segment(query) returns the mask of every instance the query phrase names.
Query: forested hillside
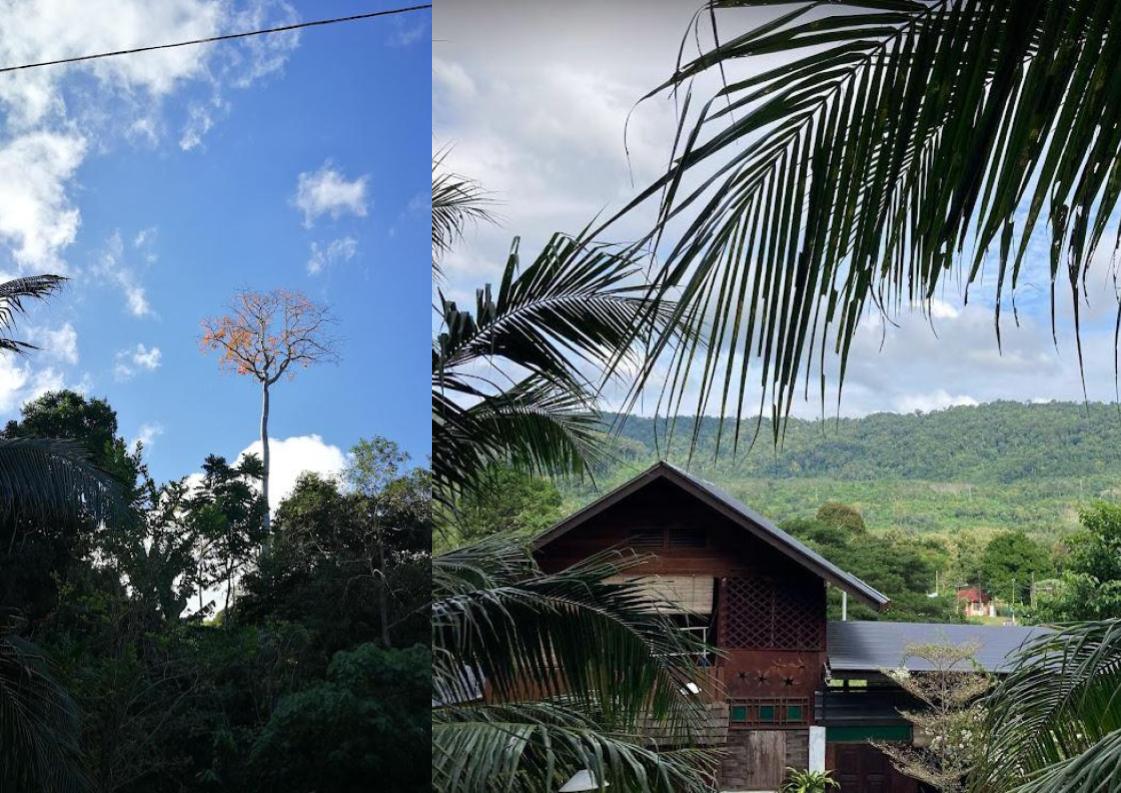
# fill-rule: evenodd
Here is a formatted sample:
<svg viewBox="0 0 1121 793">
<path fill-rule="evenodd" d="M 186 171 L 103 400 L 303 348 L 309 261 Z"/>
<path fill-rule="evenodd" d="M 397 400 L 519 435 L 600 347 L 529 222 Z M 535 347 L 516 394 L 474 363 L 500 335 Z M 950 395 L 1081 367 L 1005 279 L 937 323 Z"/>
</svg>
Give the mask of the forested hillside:
<svg viewBox="0 0 1121 793">
<path fill-rule="evenodd" d="M 825 501 L 835 500 L 858 506 L 871 530 L 910 529 L 924 532 L 989 531 L 1018 528 L 1034 534 L 1054 536 L 1076 526 L 1076 508 L 1097 499 L 1115 500 L 1121 496 L 1121 410 L 1107 404 L 997 402 L 978 406 L 964 406 L 923 414 L 878 414 L 858 419 L 790 420 L 779 450 L 773 446 L 770 421 L 762 421 L 753 447 L 750 442 L 757 426 L 750 420 L 741 431 L 739 452 L 733 455 L 734 427 L 726 422 L 716 457 L 719 423 L 710 417 L 700 421 L 691 462 L 688 455 L 695 428 L 692 419 L 680 419 L 674 428 L 668 459 L 707 477 L 777 521 L 810 515 Z M 656 439 L 664 451 L 666 423 L 632 416 L 623 421 L 613 460 L 601 467 L 597 484 L 601 490 L 625 480 L 656 458 Z M 594 497 L 594 487 L 584 485 L 566 490 L 572 505 Z"/>
</svg>

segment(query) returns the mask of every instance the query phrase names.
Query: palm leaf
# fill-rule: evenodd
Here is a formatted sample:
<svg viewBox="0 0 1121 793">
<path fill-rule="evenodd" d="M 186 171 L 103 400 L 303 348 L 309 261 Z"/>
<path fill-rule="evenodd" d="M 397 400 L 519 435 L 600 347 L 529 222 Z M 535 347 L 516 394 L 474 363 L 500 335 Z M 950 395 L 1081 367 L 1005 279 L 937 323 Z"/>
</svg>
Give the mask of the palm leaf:
<svg viewBox="0 0 1121 793">
<path fill-rule="evenodd" d="M 441 297 L 442 323 L 433 348 L 433 471 L 438 496 L 448 504 L 462 488 L 471 486 L 488 466 L 500 461 L 545 475 L 585 474 L 603 447 L 595 402 L 603 378 L 638 352 L 640 316 L 659 324 L 668 320 L 672 304 L 649 307 L 647 290 L 629 250 L 588 243 L 586 236 L 554 235 L 528 266 L 521 268 L 518 239 L 514 239 L 497 293 L 488 286 L 478 290 L 474 312 L 460 309 L 456 303 Z"/>
<path fill-rule="evenodd" d="M 96 521 L 105 520 L 125 510 L 118 483 L 106 472 L 96 467 L 90 460 L 88 452 L 81 444 L 70 440 L 31 438 L 0 439 L 0 514 L 49 519 L 62 517 L 87 516 Z"/>
<path fill-rule="evenodd" d="M 704 707 L 681 690 L 698 673 L 692 660 L 703 648 L 666 618 L 637 581 L 614 583 L 607 580 L 644 562 L 647 558 L 608 551 L 558 573 L 542 573 L 527 550 L 506 540 L 493 539 L 435 557 L 433 568 L 434 777 L 440 790 L 549 789 L 559 775 L 586 768 L 628 790 L 703 790 L 705 774 L 698 771 L 699 752 L 676 757 L 659 752 L 651 740 L 638 737 L 638 724 L 654 719 L 662 736 L 676 736 L 675 745 L 689 745 L 704 719 Z"/>
<path fill-rule="evenodd" d="M 443 167 L 446 151 L 434 156 L 432 163 L 432 240 L 433 256 L 432 261 L 433 275 L 438 279 L 443 277 L 440 262 L 471 224 L 482 222 L 494 222 L 489 210 L 490 201 L 485 192 L 477 182 L 451 172 Z"/>
<path fill-rule="evenodd" d="M 681 694 L 681 687 L 695 676 L 694 660 L 701 648 L 655 608 L 639 582 L 609 583 L 605 580 L 646 561 L 644 557 L 610 552 L 592 557 L 559 573 L 543 574 L 518 547 L 499 541 L 470 546 L 439 556 L 434 564 L 433 589 L 437 601 L 433 609 L 434 646 L 456 660 L 450 669 L 435 661 L 450 691 L 465 692 L 476 674 L 482 674 L 498 700 L 518 699 L 528 686 L 549 696 L 567 695 L 610 722 L 628 726 L 642 715 L 684 724 L 695 714 L 695 701 Z M 457 670 L 470 670 L 471 679 L 456 680 Z"/>
<path fill-rule="evenodd" d="M 590 718 L 565 702 L 547 701 L 451 707 L 435 711 L 433 718 L 434 789 L 448 793 L 470 793 L 487 790 L 534 791 L 559 789 L 576 770 L 591 770 L 592 776 L 622 790 L 673 793 L 700 793 L 712 790 L 713 755 L 695 750 L 660 751 L 637 736 L 604 731 Z"/>
<path fill-rule="evenodd" d="M 1106 620 L 1076 624 L 1038 638 L 1019 650 L 1012 672 L 1003 680 L 988 699 L 990 741 L 987 766 L 977 771 L 976 789 L 1007 789 L 1020 782 L 1025 792 L 1104 789 L 1067 784 L 1076 778 L 1085 781 L 1097 771 L 1117 762 L 1121 712 L 1121 620 Z"/>
<path fill-rule="evenodd" d="M 484 398 L 467 408 L 437 393 L 433 395 L 434 412 L 432 466 L 436 492 L 443 495 L 459 493 L 464 489 L 477 486 L 493 461 L 500 461 L 540 475 L 586 472 L 589 461 L 599 459 L 603 451 L 602 428 L 591 403 L 581 393 L 574 394 L 538 377 L 531 376 L 498 394 Z"/>
<path fill-rule="evenodd" d="M 730 37 L 676 70 L 657 91 L 683 92 L 680 134 L 670 169 L 622 212 L 650 200 L 659 200 L 659 220 L 650 238 L 657 244 L 673 232 L 660 269 L 660 295 L 676 295 L 675 321 L 695 331 L 698 342 L 678 344 L 662 333 L 639 385 L 666 358 L 674 375 L 663 391 L 661 407 L 675 415 L 688 388 L 697 388 L 693 412 L 735 417 L 737 443 L 740 421 L 754 410 L 771 416 L 777 441 L 801 380 L 818 376 L 824 408 L 826 352 L 838 358 L 838 400 L 857 323 L 868 309 L 892 314 L 915 305 L 924 310 L 952 274 L 973 286 L 991 258 L 996 302 L 994 321 L 998 344 L 1002 306 L 1014 300 L 1030 238 L 1041 223 L 1051 233 L 1050 275 L 1054 316 L 1057 288 L 1068 289 L 1077 341 L 1084 278 L 1121 195 L 1121 77 L 1112 67 L 1121 51 L 1121 5 L 1093 0 L 895 0 L 882 2 L 796 3 L 761 26 Z M 690 86 L 695 76 L 727 67 L 728 82 L 697 109 Z M 761 393 L 756 409 L 749 402 L 748 366 L 756 366 Z M 711 11 L 769 3 L 711 0 Z M 778 55 L 781 64 L 754 70 L 755 58 Z"/>
<path fill-rule="evenodd" d="M 0 334 L 6 333 L 12 329 L 16 316 L 25 312 L 25 300 L 30 299 L 44 299 L 60 290 L 67 279 L 62 276 L 46 274 L 19 278 L 0 283 Z M 20 353 L 37 348 L 32 344 L 0 335 L 0 351 L 7 351 Z"/>
<path fill-rule="evenodd" d="M 52 677 L 43 656 L 33 645 L 14 635 L 0 632 L 0 788 L 4 789 L 66 793 L 86 790 L 88 786 L 80 767 L 78 746 L 79 724 L 76 707 L 65 691 Z"/>
</svg>

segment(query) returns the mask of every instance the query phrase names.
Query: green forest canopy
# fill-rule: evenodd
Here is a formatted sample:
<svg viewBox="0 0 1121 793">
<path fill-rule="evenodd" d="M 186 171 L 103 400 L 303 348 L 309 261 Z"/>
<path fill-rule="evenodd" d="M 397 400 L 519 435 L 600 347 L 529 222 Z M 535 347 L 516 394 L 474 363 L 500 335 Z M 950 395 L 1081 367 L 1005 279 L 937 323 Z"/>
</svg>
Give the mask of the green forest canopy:
<svg viewBox="0 0 1121 793">
<path fill-rule="evenodd" d="M 692 419 L 678 419 L 669 452 L 665 453 L 665 422 L 656 427 L 653 419 L 630 416 L 623 423 L 614 459 L 600 465 L 595 486 L 589 482 L 566 486 L 566 512 L 635 475 L 658 456 L 659 444 L 665 457 L 711 480 L 761 512 L 778 521 L 811 516 L 827 500 L 856 506 L 872 532 L 898 529 L 951 534 L 966 530 L 987 535 L 1006 530 L 1022 530 L 1041 539 L 1054 539 L 1077 527 L 1077 509 L 1095 500 L 1114 500 L 1121 496 L 1121 414 L 1115 405 L 1058 402 L 1031 404 L 1005 401 L 913 414 L 874 414 L 863 418 L 814 421 L 791 419 L 779 451 L 771 445 L 769 422 L 763 421 L 755 447 L 744 446 L 733 456 L 730 426 L 726 426 L 719 454 L 715 461 L 718 420 L 702 418 L 692 461 L 687 453 L 694 427 Z"/>
</svg>

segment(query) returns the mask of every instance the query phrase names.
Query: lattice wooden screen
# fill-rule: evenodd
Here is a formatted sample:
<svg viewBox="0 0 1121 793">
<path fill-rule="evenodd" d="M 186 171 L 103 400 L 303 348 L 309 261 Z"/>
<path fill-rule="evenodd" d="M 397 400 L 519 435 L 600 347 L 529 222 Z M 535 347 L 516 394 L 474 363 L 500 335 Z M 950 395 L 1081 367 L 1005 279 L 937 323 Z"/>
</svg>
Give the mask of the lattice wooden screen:
<svg viewBox="0 0 1121 793">
<path fill-rule="evenodd" d="M 824 588 L 814 581 L 793 581 L 751 577 L 724 579 L 720 601 L 719 643 L 724 647 L 751 649 L 820 650 L 824 647 L 825 608 Z"/>
</svg>

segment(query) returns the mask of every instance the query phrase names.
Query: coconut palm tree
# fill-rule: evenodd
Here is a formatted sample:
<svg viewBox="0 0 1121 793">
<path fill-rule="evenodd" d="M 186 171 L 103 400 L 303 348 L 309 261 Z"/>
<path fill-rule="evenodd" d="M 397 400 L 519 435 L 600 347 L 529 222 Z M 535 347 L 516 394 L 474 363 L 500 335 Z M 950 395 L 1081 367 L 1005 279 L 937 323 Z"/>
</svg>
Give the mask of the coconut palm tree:
<svg viewBox="0 0 1121 793">
<path fill-rule="evenodd" d="M 78 755 L 78 718 L 76 708 L 62 687 L 52 678 L 49 665 L 40 651 L 15 633 L 14 625 L 6 621 L 0 625 L 0 790 L 80 791 L 86 787 Z M 81 445 L 62 439 L 0 439 L 0 522 L 13 526 L 26 521 L 89 519 L 99 521 L 111 517 L 122 508 L 120 496 L 110 475 L 93 466 Z M 43 299 L 60 290 L 66 279 L 53 275 L 39 275 L 0 283 L 0 351 L 22 355 L 36 347 L 9 335 L 29 299 Z"/>
<path fill-rule="evenodd" d="M 433 579 L 433 787 L 447 793 L 479 793 L 492 790 L 539 792 L 556 790 L 580 771 L 615 790 L 686 792 L 711 790 L 712 756 L 687 747 L 658 752 L 658 742 L 641 735 L 640 725 L 655 723 L 662 742 L 676 747 L 692 745 L 704 711 L 684 686 L 695 678 L 698 646 L 656 610 L 638 582 L 613 583 L 608 580 L 644 561 L 643 557 L 604 553 L 559 573 L 543 574 L 525 549 L 503 540 L 492 540 L 435 557 Z"/>
<path fill-rule="evenodd" d="M 675 321 L 697 331 L 682 345 L 662 333 L 637 388 L 665 358 L 688 375 L 669 380 L 661 407 L 675 415 L 688 388 L 691 412 L 734 418 L 738 442 L 740 420 L 756 411 L 773 416 L 778 434 L 801 382 L 819 381 L 824 401 L 826 367 L 835 365 L 839 392 L 859 320 L 866 311 L 926 310 L 941 286 L 952 281 L 977 288 L 982 272 L 995 297 L 995 335 L 1025 275 L 1025 259 L 1033 233 L 1048 237 L 1052 309 L 1062 299 L 1072 307 L 1076 340 L 1088 269 L 1104 238 L 1112 237 L 1121 185 L 1121 80 L 1113 67 L 1121 47 L 1121 5 L 1065 0 L 880 0 L 776 4 L 760 0 L 710 0 L 693 23 L 716 43 L 691 60 L 678 59 L 677 68 L 650 96 L 669 91 L 679 98 L 680 126 L 670 167 L 619 214 L 656 201 L 659 219 L 648 240 L 659 253 L 660 294 L 676 296 Z M 694 95 L 695 80 L 708 76 L 718 85 L 707 97 Z M 726 10 L 740 27 L 728 31 Z"/>
</svg>

